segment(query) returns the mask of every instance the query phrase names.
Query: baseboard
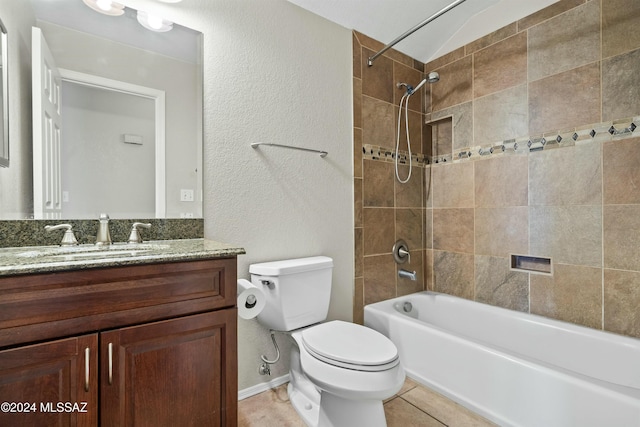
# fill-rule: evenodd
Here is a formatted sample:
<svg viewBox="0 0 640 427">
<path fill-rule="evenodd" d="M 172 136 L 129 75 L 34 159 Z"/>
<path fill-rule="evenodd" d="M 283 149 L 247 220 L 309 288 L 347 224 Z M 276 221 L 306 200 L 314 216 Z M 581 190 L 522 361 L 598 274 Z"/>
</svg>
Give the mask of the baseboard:
<svg viewBox="0 0 640 427">
<path fill-rule="evenodd" d="M 289 373 L 280 377 L 272 379 L 272 380 L 267 382 L 258 384 L 251 387 L 239 390 L 238 395 L 238 400 L 242 400 L 252 396 L 276 387 L 285 383 L 289 381 Z"/>
</svg>

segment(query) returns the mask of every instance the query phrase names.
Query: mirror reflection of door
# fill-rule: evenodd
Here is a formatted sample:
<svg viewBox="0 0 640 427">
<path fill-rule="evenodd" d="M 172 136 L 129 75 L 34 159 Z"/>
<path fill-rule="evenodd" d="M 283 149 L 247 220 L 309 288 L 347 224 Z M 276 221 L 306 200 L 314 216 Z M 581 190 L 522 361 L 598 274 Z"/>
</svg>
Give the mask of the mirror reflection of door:
<svg viewBox="0 0 640 427">
<path fill-rule="evenodd" d="M 156 196 L 161 187 L 164 204 L 160 206 L 160 198 L 156 197 L 155 215 L 144 215 L 159 218 L 202 218 L 203 56 L 203 34 L 175 23 L 169 32 L 152 32 L 138 23 L 136 10 L 127 6 L 123 15 L 118 17 L 103 15 L 88 7 L 81 0 L 18 0 L 16 13 L 1 18 L 9 19 L 8 28 L 16 29 L 13 40 L 23 44 L 25 37 L 30 45 L 31 25 L 38 27 L 44 36 L 62 76 L 63 82 L 67 80 L 64 69 L 154 89 L 165 94 L 165 121 L 161 131 L 165 139 L 164 162 L 159 159 L 155 174 L 146 178 L 156 181 Z M 47 186 L 43 181 L 46 149 L 34 163 L 31 141 L 27 145 L 14 140 L 11 170 L 1 168 L 8 165 L 8 139 L 0 139 L 0 172 L 2 176 L 0 218 L 13 219 L 34 217 L 45 218 L 44 205 L 60 203 L 44 196 L 46 190 L 60 201 L 60 192 L 54 191 L 55 179 Z M 15 107 L 19 126 L 31 126 L 32 106 L 43 104 L 31 99 L 31 57 L 15 64 L 17 71 L 12 80 L 17 88 L 11 112 Z M 116 217 L 113 208 L 103 209 L 94 207 L 86 214 L 66 214 L 63 196 L 61 219 L 73 219 L 79 216 L 93 218 L 93 212 L 104 209 L 114 218 L 131 218 L 138 215 L 131 211 Z M 46 136 L 44 124 L 40 123 L 32 134 Z M 192 201 L 184 201 L 183 189 L 194 196 Z M 143 179 L 141 174 L 129 176 L 131 182 Z M 70 130 L 65 127 L 60 130 L 62 138 Z M 68 200 L 79 201 L 70 191 Z M 0 42 L 6 41 L 6 35 L 0 33 Z M 34 19 L 24 20 L 18 18 L 33 15 Z M 46 216 L 59 218 L 57 211 Z M 158 165 L 164 168 L 165 173 L 160 175 Z M 7 67 L 1 67 L 3 78 Z M 34 189 L 34 176 L 39 177 Z M 25 107 L 29 110 L 27 116 L 23 115 Z M 0 127 L 0 134 L 8 129 Z M 66 99 L 63 92 L 59 99 Z M 37 200 L 32 199 L 35 190 Z M 161 133 L 156 129 L 156 137 Z M 32 211 L 35 204 L 37 212 Z M 8 109 L 4 113 L 5 121 Z"/>
<path fill-rule="evenodd" d="M 61 76 L 54 62 L 53 57 L 39 28 L 33 26 L 32 33 L 32 82 L 33 104 L 33 168 L 34 190 L 34 219 L 54 219 L 61 218 L 62 211 L 61 171 L 60 167 L 61 131 L 61 114 L 60 96 Z"/>
<path fill-rule="evenodd" d="M 162 218 L 166 215 L 165 154 L 165 92 L 160 90 L 55 67 L 55 63 L 40 29 L 33 27 L 33 121 L 34 147 L 34 219 L 94 218 L 104 211 L 114 218 L 134 217 L 141 218 Z"/>
<path fill-rule="evenodd" d="M 166 214 L 166 91 L 60 68 L 62 79 L 62 111 L 64 131 L 62 139 L 62 194 L 63 218 L 95 218 L 101 213 L 108 213 L 111 218 L 164 218 Z"/>
<path fill-rule="evenodd" d="M 131 177 L 155 177 L 155 105 L 152 99 L 132 94 L 63 80 L 62 118 L 65 131 L 62 137 L 62 206 L 64 218 L 96 218 L 102 212 L 107 212 L 113 217 L 128 215 L 138 218 L 155 218 L 155 183 L 153 179 L 131 179 Z"/>
</svg>

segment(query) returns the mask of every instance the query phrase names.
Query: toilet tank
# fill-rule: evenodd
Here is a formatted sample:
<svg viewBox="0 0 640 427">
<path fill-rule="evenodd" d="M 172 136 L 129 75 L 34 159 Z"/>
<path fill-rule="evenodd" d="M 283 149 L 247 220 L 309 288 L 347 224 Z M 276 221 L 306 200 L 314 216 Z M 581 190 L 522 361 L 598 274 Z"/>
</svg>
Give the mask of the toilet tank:
<svg viewBox="0 0 640 427">
<path fill-rule="evenodd" d="M 264 308 L 257 318 L 261 324 L 271 329 L 281 331 L 288 331 L 311 325 L 326 320 L 330 301 L 333 261 L 330 257 L 320 256 L 311 257 L 261 263 L 250 265 L 251 282 L 265 291 L 266 303 Z"/>
</svg>

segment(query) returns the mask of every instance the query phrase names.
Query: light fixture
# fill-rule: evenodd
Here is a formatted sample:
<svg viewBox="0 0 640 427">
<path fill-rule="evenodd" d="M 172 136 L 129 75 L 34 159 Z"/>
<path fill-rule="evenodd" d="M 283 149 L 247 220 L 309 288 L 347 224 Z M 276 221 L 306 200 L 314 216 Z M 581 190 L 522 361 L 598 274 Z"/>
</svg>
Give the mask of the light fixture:
<svg viewBox="0 0 640 427">
<path fill-rule="evenodd" d="M 110 0 L 83 0 L 84 3 L 93 10 L 106 15 L 113 16 L 119 16 L 124 14 L 124 5 Z"/>
<path fill-rule="evenodd" d="M 165 32 L 170 31 L 173 27 L 173 22 L 165 20 L 158 15 L 151 14 L 141 10 L 137 12 L 137 19 L 140 24 L 147 29 L 152 31 L 159 32 Z"/>
</svg>

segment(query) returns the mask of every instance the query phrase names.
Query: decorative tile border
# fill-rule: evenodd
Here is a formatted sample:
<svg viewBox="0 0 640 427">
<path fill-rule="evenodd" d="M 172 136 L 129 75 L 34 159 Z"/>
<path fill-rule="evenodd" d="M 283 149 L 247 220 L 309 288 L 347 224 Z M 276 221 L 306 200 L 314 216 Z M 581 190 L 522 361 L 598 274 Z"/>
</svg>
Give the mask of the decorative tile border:
<svg viewBox="0 0 640 427">
<path fill-rule="evenodd" d="M 607 122 L 599 123 L 563 131 L 545 134 L 540 136 L 524 137 L 498 142 L 491 145 L 467 148 L 454 152 L 453 161 L 457 162 L 497 156 L 507 154 L 527 154 L 552 149 L 568 147 L 587 142 L 597 142 L 601 143 L 614 140 L 621 140 L 640 135 L 640 131 L 636 131 L 637 127 L 636 123 L 640 123 L 640 116 L 632 118 L 628 118 Z"/>
<path fill-rule="evenodd" d="M 429 157 L 421 153 L 412 153 L 413 166 L 422 167 L 434 164 L 456 163 L 466 161 L 472 161 L 504 155 L 516 154 L 521 155 L 547 150 L 574 146 L 588 142 L 604 142 L 625 139 L 640 136 L 640 116 L 620 119 L 609 122 L 604 122 L 562 131 L 549 133 L 541 135 L 521 137 L 481 146 L 469 147 L 455 151 L 452 155 Z M 389 162 L 395 162 L 395 150 L 383 147 L 366 144 L 363 147 L 363 159 L 374 160 Z M 407 164 L 408 152 L 399 150 L 399 164 Z"/>
<path fill-rule="evenodd" d="M 391 163 L 395 162 L 395 150 L 392 150 L 386 147 L 383 147 L 367 144 L 363 145 L 363 158 L 370 160 L 378 160 Z M 421 153 L 411 153 L 411 156 L 414 166 L 423 167 L 429 162 L 428 157 Z M 408 151 L 399 150 L 398 155 L 399 164 L 407 165 L 409 155 Z"/>
</svg>

